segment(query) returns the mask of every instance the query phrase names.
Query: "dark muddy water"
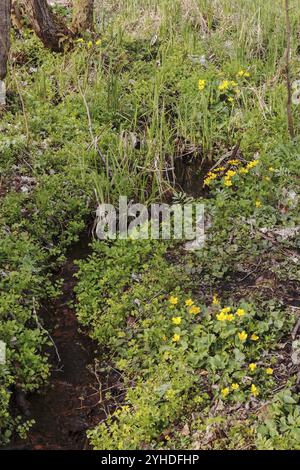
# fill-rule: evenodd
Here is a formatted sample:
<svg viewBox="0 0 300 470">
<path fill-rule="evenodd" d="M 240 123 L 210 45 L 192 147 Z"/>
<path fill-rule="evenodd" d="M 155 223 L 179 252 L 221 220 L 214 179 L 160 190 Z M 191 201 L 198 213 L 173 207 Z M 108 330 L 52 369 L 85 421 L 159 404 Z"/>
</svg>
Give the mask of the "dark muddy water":
<svg viewBox="0 0 300 470">
<path fill-rule="evenodd" d="M 33 450 L 88 449 L 86 431 L 96 425 L 106 416 L 100 394 L 100 389 L 109 387 L 108 378 L 99 376 L 94 358 L 101 357 L 96 344 L 85 334 L 79 332 L 79 327 L 74 308 L 71 304 L 74 300 L 74 287 L 76 283 L 74 276 L 77 269 L 74 260 L 86 257 L 88 253 L 87 235 L 80 242 L 73 248 L 71 255 L 66 262 L 57 277 L 63 279 L 62 295 L 51 304 L 45 304 L 39 314 L 40 321 L 50 334 L 55 344 L 57 352 L 53 346 L 47 350 L 52 368 L 49 384 L 37 393 L 32 394 L 25 397 L 15 396 L 15 412 L 22 407 L 29 419 L 36 421 L 26 440 L 15 439 L 8 448 L 12 449 L 17 448 Z"/>
</svg>

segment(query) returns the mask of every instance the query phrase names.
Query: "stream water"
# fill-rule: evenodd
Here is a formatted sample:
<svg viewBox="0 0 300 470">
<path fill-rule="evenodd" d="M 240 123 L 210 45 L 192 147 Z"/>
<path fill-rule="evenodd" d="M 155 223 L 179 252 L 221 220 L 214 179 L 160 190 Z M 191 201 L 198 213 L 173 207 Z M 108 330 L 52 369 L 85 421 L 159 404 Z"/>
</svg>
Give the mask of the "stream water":
<svg viewBox="0 0 300 470">
<path fill-rule="evenodd" d="M 77 268 L 73 260 L 86 257 L 88 253 L 87 237 L 71 249 L 72 253 L 58 275 L 63 280 L 62 295 L 52 303 L 45 304 L 39 313 L 40 320 L 52 337 L 55 347 L 50 347 L 47 351 L 52 369 L 49 384 L 36 393 L 31 394 L 25 397 L 15 397 L 15 408 L 24 408 L 29 419 L 34 419 L 35 423 L 31 429 L 26 440 L 15 439 L 8 449 L 54 450 L 67 449 L 71 450 L 88 449 L 86 431 L 99 423 L 105 416 L 105 412 L 101 398 L 101 388 L 109 387 L 108 377 L 99 377 L 95 361 L 100 356 L 97 352 L 97 346 L 86 334 L 80 333 L 74 307 L 71 304 L 74 299 L 74 288 L 76 281 L 74 277 Z"/>
</svg>

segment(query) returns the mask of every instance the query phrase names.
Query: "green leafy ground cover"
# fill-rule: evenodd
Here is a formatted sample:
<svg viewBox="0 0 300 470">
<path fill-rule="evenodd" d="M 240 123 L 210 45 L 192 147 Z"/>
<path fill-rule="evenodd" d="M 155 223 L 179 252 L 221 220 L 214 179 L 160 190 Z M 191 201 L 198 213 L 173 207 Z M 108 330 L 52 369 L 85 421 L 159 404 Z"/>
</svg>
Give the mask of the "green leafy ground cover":
<svg viewBox="0 0 300 470">
<path fill-rule="evenodd" d="M 11 66 L 8 79 L 9 103 L 0 123 L 1 205 L 1 269 L 0 336 L 7 344 L 7 364 L 0 367 L 0 427 L 2 444 L 8 442 L 14 429 L 22 434 L 30 423 L 14 413 L 11 402 L 14 389 L 32 391 L 42 386 L 49 374 L 49 365 L 42 351 L 47 338 L 35 318 L 40 302 L 58 294 L 59 286 L 51 281 L 51 273 L 64 259 L 64 255 L 93 216 L 98 201 L 116 203 L 120 194 L 141 202 L 159 201 L 174 196 L 172 168 L 175 160 L 187 153 L 199 161 L 199 187 L 204 194 L 196 200 L 205 204 L 207 223 L 205 248 L 188 255 L 180 244 L 145 241 L 93 242 L 91 256 L 79 263 L 77 294 L 78 319 L 103 348 L 102 368 L 112 367 L 121 374 L 118 389 L 106 392 L 105 400 L 114 402 L 114 411 L 88 435 L 95 449 L 150 448 L 300 448 L 300 419 L 298 397 L 293 391 L 297 369 L 291 362 L 291 332 L 296 320 L 299 283 L 299 139 L 291 142 L 287 130 L 284 64 L 285 40 L 284 13 L 281 1 L 174 1 L 132 1 L 104 3 L 103 11 L 98 12 L 97 35 L 77 41 L 73 50 L 61 56 L 45 51 L 30 30 L 14 34 Z M 295 80 L 299 77 L 298 34 L 300 14 L 296 7 L 291 11 L 293 31 L 292 73 Z M 294 106 L 293 112 L 298 136 L 299 107 Z M 203 167 L 212 167 L 203 180 Z"/>
</svg>

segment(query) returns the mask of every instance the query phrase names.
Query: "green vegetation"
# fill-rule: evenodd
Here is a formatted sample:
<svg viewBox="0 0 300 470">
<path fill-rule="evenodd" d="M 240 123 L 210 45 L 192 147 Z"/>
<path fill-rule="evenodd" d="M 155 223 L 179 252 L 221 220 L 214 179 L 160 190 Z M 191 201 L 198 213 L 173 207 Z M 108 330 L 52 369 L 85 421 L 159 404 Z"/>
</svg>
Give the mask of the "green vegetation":
<svg viewBox="0 0 300 470">
<path fill-rule="evenodd" d="M 74 49 L 62 55 L 47 52 L 29 29 L 14 34 L 8 84 L 8 106 L 0 121 L 0 266 L 0 337 L 7 345 L 7 363 L 0 366 L 0 444 L 8 443 L 14 430 L 23 436 L 32 423 L 14 412 L 11 399 L 15 390 L 32 391 L 41 387 L 49 377 L 50 367 L 43 348 L 48 338 L 38 319 L 39 306 L 59 294 L 60 282 L 53 282 L 52 273 L 64 262 L 66 253 L 93 218 L 98 202 L 117 204 L 119 194 L 143 203 L 176 198 L 173 166 L 187 155 L 197 164 L 198 190 L 194 200 L 205 204 L 207 222 L 205 247 L 196 253 L 185 252 L 181 243 L 144 240 L 93 241 L 89 258 L 79 261 L 78 284 L 76 288 L 78 320 L 99 344 L 104 355 L 99 358 L 103 372 L 114 367 L 120 376 L 117 392 L 107 391 L 102 399 L 113 404 L 106 420 L 87 433 L 94 449 L 185 448 L 192 449 L 300 449 L 300 408 L 298 395 L 294 391 L 297 369 L 291 363 L 291 331 L 297 319 L 292 303 L 297 300 L 300 280 L 299 233 L 300 107 L 293 106 L 296 136 L 292 142 L 287 129 L 285 68 L 285 15 L 282 1 L 268 0 L 121 0 L 116 7 L 108 0 L 97 16 L 96 34 L 76 41 Z M 291 14 L 293 36 L 291 66 L 293 81 L 299 78 L 298 32 L 300 19 L 298 3 L 293 0 Z"/>
</svg>

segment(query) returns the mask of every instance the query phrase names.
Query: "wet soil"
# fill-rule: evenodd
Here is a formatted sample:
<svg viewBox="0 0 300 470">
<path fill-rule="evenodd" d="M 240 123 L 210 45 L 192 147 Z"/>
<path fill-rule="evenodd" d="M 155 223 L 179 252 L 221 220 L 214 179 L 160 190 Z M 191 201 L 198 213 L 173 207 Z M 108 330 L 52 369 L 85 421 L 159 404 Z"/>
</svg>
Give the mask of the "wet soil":
<svg viewBox="0 0 300 470">
<path fill-rule="evenodd" d="M 105 416 L 105 411 L 101 396 L 101 390 L 109 387 L 109 377 L 102 377 L 97 373 L 98 368 L 95 359 L 101 357 L 96 345 L 86 334 L 79 331 L 79 327 L 74 308 L 71 303 L 74 299 L 74 287 L 76 283 L 74 276 L 77 269 L 74 260 L 86 257 L 88 253 L 87 237 L 85 237 L 72 249 L 72 253 L 57 276 L 63 279 L 62 295 L 52 303 L 45 304 L 39 314 L 40 321 L 50 334 L 55 346 L 50 347 L 47 351 L 52 368 L 49 384 L 37 393 L 22 397 L 15 396 L 15 406 L 25 412 L 29 419 L 34 419 L 35 423 L 31 429 L 26 440 L 17 439 L 10 444 L 9 449 L 18 448 L 33 450 L 79 450 L 88 449 L 86 431 L 96 426 Z"/>
</svg>

